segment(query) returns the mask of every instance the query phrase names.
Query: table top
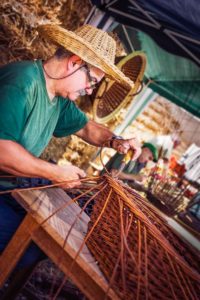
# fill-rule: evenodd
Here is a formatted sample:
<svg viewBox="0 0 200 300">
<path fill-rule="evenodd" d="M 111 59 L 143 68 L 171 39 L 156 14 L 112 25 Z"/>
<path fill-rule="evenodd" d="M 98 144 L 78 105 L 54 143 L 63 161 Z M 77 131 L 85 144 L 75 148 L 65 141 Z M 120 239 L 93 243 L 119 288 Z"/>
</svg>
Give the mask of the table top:
<svg viewBox="0 0 200 300">
<path fill-rule="evenodd" d="M 83 211 L 81 213 L 81 209 L 62 189 L 56 188 L 51 188 L 43 190 L 32 190 L 13 192 L 14 198 L 25 208 L 28 213 L 30 213 L 52 238 L 53 237 L 62 247 L 65 242 L 66 237 L 70 229 L 71 230 L 65 246 L 65 251 L 70 251 L 71 255 L 75 257 L 84 240 L 84 238 L 87 232 L 88 224 L 90 219 L 88 215 Z M 93 257 L 85 244 L 79 255 L 90 268 L 103 278 L 103 276 Z M 51 215 L 58 210 L 58 212 L 52 216 Z"/>
</svg>

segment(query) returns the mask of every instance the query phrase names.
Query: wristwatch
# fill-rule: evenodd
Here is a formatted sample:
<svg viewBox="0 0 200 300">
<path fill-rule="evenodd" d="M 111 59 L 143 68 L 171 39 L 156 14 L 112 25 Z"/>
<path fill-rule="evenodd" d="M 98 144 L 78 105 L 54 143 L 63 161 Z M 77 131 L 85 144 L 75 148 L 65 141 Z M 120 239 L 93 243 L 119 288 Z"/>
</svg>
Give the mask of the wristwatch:
<svg viewBox="0 0 200 300">
<path fill-rule="evenodd" d="M 113 148 L 113 141 L 116 140 L 121 140 L 125 139 L 121 136 L 119 136 L 115 135 L 111 137 L 110 142 L 110 147 Z"/>
</svg>

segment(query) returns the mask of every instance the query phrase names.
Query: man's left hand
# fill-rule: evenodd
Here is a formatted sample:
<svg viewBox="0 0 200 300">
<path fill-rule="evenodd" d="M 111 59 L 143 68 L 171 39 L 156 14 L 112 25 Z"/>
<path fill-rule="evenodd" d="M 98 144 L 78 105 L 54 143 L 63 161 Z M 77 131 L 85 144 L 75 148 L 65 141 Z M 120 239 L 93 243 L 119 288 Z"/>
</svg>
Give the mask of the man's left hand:
<svg viewBox="0 0 200 300">
<path fill-rule="evenodd" d="M 112 145 L 114 149 L 118 152 L 122 154 L 125 154 L 129 151 L 127 150 L 131 150 L 133 151 L 133 155 L 131 159 L 131 160 L 135 160 L 140 156 L 141 152 L 141 145 L 137 138 L 133 138 L 131 139 L 117 139 L 113 140 L 113 141 Z"/>
</svg>

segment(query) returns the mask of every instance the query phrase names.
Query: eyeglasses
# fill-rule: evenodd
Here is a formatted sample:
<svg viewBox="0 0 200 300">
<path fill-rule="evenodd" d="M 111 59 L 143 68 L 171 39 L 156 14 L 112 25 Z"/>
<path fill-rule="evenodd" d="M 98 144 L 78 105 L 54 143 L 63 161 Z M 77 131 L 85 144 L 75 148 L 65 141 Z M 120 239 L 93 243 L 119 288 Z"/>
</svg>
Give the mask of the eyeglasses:
<svg viewBox="0 0 200 300">
<path fill-rule="evenodd" d="M 90 74 L 90 69 L 88 65 L 86 64 L 85 64 L 80 68 L 82 69 L 86 72 L 90 86 L 89 88 L 90 88 L 94 89 L 98 83 L 98 80 Z"/>
</svg>

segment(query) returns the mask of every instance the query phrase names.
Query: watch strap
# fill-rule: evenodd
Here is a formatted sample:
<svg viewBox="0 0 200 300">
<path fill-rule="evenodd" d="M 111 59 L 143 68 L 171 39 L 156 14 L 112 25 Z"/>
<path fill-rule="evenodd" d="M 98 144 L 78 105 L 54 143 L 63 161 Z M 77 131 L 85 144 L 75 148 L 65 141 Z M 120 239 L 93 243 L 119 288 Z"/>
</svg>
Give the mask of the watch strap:
<svg viewBox="0 0 200 300">
<path fill-rule="evenodd" d="M 113 148 L 113 141 L 117 140 L 121 140 L 125 139 L 121 136 L 113 135 L 111 139 L 110 140 L 110 147 Z"/>
</svg>

